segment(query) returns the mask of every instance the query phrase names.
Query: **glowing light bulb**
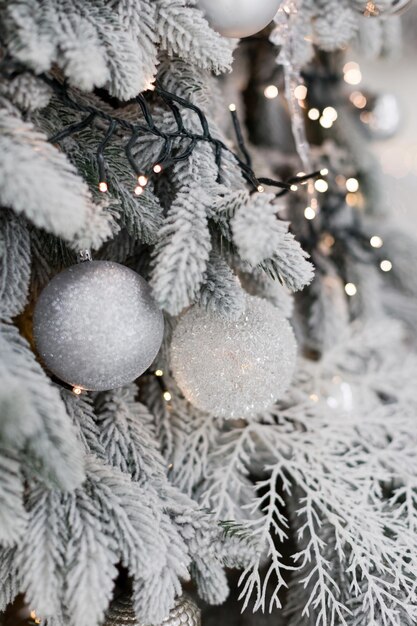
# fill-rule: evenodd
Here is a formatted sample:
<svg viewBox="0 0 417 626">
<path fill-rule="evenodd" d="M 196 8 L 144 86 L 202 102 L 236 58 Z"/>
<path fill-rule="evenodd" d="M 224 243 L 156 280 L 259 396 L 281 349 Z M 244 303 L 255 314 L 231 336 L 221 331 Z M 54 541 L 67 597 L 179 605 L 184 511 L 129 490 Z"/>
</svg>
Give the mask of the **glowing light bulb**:
<svg viewBox="0 0 417 626">
<path fill-rule="evenodd" d="M 83 390 L 79 387 L 74 387 L 73 390 L 72 390 L 75 395 L 81 395 L 82 391 Z"/>
<path fill-rule="evenodd" d="M 335 244 L 335 239 L 331 234 L 327 233 L 323 235 L 322 239 L 322 243 L 323 243 L 325 247 L 330 248 Z"/>
<path fill-rule="evenodd" d="M 346 188 L 349 192 L 354 193 L 358 191 L 359 187 L 359 183 L 357 179 L 355 178 L 350 178 L 346 180 Z"/>
<path fill-rule="evenodd" d="M 108 191 L 108 186 L 106 182 L 102 181 L 101 181 L 98 186 L 100 192 L 105 193 Z"/>
<path fill-rule="evenodd" d="M 380 266 L 381 270 L 385 272 L 387 272 L 391 271 L 392 267 L 393 267 L 391 261 L 390 261 L 386 259 L 382 261 L 381 260 Z"/>
<path fill-rule="evenodd" d="M 351 193 L 347 193 L 345 198 L 346 202 L 347 205 L 353 207 L 353 206 L 357 206 L 359 203 L 359 194 L 350 192 Z"/>
<path fill-rule="evenodd" d="M 158 174 L 162 172 L 162 166 L 159 164 L 155 164 L 157 165 L 154 165 L 153 169 L 154 173 Z"/>
<path fill-rule="evenodd" d="M 380 12 L 376 4 L 371 0 L 369 0 L 366 4 L 363 14 L 366 17 L 373 17 L 377 16 L 381 13 Z"/>
<path fill-rule="evenodd" d="M 306 98 L 307 94 L 307 87 L 304 85 L 298 85 L 294 90 L 294 96 L 299 100 L 303 100 Z"/>
<path fill-rule="evenodd" d="M 291 192 L 292 191 L 296 191 L 298 190 L 298 186 L 296 184 L 292 184 L 290 187 Z"/>
<path fill-rule="evenodd" d="M 260 184 L 257 188 L 257 190 L 259 193 L 263 193 L 265 190 L 265 188 L 261 185 Z"/>
<path fill-rule="evenodd" d="M 301 171 L 296 174 L 296 175 L 297 178 L 301 178 L 306 176 L 306 173 L 302 171 Z M 305 180 L 301 181 L 301 180 L 297 182 L 302 185 L 306 185 L 310 182 L 307 180 Z"/>
<path fill-rule="evenodd" d="M 135 187 L 134 192 L 137 196 L 141 195 L 143 192 L 144 191 L 142 186 L 139 185 Z"/>
<path fill-rule="evenodd" d="M 322 116 L 319 121 L 320 124 L 323 128 L 328 129 L 332 127 L 333 125 L 333 120 L 328 117 L 326 117 Z"/>
<path fill-rule="evenodd" d="M 345 82 L 351 85 L 358 85 L 362 79 L 362 75 L 358 64 L 354 62 L 346 63 L 343 69 Z"/>
<path fill-rule="evenodd" d="M 370 240 L 370 245 L 374 248 L 380 249 L 383 245 L 383 241 L 382 238 L 376 235 L 373 235 Z"/>
<path fill-rule="evenodd" d="M 348 283 L 346 284 L 345 285 L 345 291 L 347 295 L 351 297 L 357 294 L 357 288 L 355 284 L 353 283 Z"/>
<path fill-rule="evenodd" d="M 146 186 L 148 182 L 148 178 L 144 175 L 139 175 L 138 178 L 138 182 L 140 186 L 144 187 Z"/>
<path fill-rule="evenodd" d="M 356 69 L 359 69 L 359 64 L 353 61 L 348 61 L 350 62 L 346 62 L 343 67 L 343 73 L 345 74 L 349 71 Z"/>
<path fill-rule="evenodd" d="M 311 108 L 308 112 L 308 114 L 307 114 L 309 118 L 310 119 L 314 121 L 319 119 L 320 117 L 320 111 L 316 108 Z"/>
<path fill-rule="evenodd" d="M 311 206 L 307 206 L 304 211 L 304 215 L 307 220 L 313 220 L 316 216 L 316 212 Z"/>
<path fill-rule="evenodd" d="M 365 107 L 367 103 L 367 99 L 363 93 L 359 91 L 355 91 L 350 94 L 350 100 L 356 108 L 361 109 L 365 108 Z"/>
<path fill-rule="evenodd" d="M 173 396 L 169 393 L 171 392 L 165 391 L 167 392 L 164 392 L 163 396 L 165 401 L 167 402 L 171 401 L 172 397 Z"/>
<path fill-rule="evenodd" d="M 321 193 L 325 193 L 328 189 L 328 183 L 323 179 L 317 179 L 314 184 L 315 189 L 319 192 Z"/>
<path fill-rule="evenodd" d="M 274 85 L 268 85 L 264 90 L 264 96 L 268 99 L 274 99 L 279 95 L 279 91 L 277 87 Z"/>
<path fill-rule="evenodd" d="M 229 104 L 229 109 L 231 112 L 235 112 L 236 110 L 236 105 L 234 103 L 230 103 L 232 104 Z"/>
<path fill-rule="evenodd" d="M 336 110 L 332 106 L 328 106 L 323 110 L 322 117 L 327 118 L 333 122 L 337 120 L 338 116 L 338 114 Z"/>
<path fill-rule="evenodd" d="M 330 171 L 326 168 L 324 168 L 320 170 L 320 174 L 323 176 L 327 176 L 329 172 Z"/>
<path fill-rule="evenodd" d="M 155 376 L 160 377 L 162 377 L 164 373 L 163 370 L 159 369 L 158 368 L 155 372 Z"/>
</svg>

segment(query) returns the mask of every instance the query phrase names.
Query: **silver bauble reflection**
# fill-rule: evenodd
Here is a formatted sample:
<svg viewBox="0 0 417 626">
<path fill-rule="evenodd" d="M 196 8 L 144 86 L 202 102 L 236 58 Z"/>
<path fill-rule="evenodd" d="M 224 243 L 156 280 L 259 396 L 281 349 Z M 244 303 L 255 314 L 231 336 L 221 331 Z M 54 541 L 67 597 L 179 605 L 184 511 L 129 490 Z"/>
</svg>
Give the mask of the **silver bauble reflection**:
<svg viewBox="0 0 417 626">
<path fill-rule="evenodd" d="M 231 418 L 243 418 L 252 416 L 268 408 L 285 393 L 291 382 L 294 373 L 297 347 L 293 331 L 289 323 L 273 305 L 257 297 L 246 296 L 246 310 L 238 321 L 229 321 L 205 311 L 195 306 L 183 315 L 174 331 L 171 346 L 171 364 L 174 377 L 185 398 L 199 409 L 218 417 Z"/>
<path fill-rule="evenodd" d="M 136 379 L 149 367 L 157 354 L 162 343 L 164 322 L 162 313 L 156 305 L 147 282 L 135 272 L 117 263 L 104 261 L 88 261 L 71 267 L 57 275 L 41 293 L 34 312 L 34 338 L 38 352 L 48 369 L 61 380 L 75 387 L 88 390 L 106 390 L 122 386 Z"/>
<path fill-rule="evenodd" d="M 270 23 L 278 11 L 281 1 L 279 0 L 198 0 L 198 5 L 204 12 L 207 19 L 212 27 L 222 35 L 226 37 L 237 38 L 243 38 L 254 34 L 260 31 Z"/>
<path fill-rule="evenodd" d="M 201 626 L 201 614 L 200 610 L 190 597 L 184 595 L 177 599 L 173 608 L 167 617 L 162 621 L 160 626 Z M 136 617 L 132 605 L 130 595 L 123 595 L 112 602 L 107 614 L 103 626 L 143 626 Z"/>
</svg>

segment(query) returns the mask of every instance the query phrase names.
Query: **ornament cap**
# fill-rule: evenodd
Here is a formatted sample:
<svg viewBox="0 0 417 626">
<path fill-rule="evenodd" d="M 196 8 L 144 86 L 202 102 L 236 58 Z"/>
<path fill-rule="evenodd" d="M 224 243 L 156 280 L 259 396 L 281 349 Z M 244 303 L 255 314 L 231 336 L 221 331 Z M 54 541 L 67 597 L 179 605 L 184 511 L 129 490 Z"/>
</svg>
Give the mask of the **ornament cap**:
<svg viewBox="0 0 417 626">
<path fill-rule="evenodd" d="M 77 259 L 78 263 L 84 263 L 82 262 L 92 261 L 92 254 L 90 249 L 83 249 L 78 252 Z"/>
</svg>

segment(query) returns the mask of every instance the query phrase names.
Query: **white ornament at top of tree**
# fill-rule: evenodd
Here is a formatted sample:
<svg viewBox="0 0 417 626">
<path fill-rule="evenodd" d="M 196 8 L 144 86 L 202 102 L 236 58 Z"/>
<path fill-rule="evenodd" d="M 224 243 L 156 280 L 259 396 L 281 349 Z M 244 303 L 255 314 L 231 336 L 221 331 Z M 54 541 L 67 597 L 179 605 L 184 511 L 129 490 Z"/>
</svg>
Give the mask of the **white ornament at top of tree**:
<svg viewBox="0 0 417 626">
<path fill-rule="evenodd" d="M 204 12 L 207 19 L 212 27 L 222 35 L 226 37 L 237 38 L 243 38 L 255 34 L 263 29 L 272 21 L 276 14 L 281 3 L 279 0 L 198 0 L 198 4 Z"/>
</svg>

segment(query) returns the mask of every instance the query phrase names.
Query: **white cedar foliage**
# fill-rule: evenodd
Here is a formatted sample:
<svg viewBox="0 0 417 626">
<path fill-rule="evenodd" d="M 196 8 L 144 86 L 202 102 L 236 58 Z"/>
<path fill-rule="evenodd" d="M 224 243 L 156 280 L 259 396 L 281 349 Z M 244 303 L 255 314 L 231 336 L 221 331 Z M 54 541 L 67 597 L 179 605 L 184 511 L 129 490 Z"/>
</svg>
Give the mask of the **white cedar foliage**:
<svg viewBox="0 0 417 626">
<path fill-rule="evenodd" d="M 0 84 L 0 95 L 5 97 L 21 110 L 25 111 L 33 111 L 43 108 L 47 106 L 51 96 L 51 90 L 49 86 L 31 73 L 27 72 L 16 76 L 8 81 L 2 81 Z"/>
<path fill-rule="evenodd" d="M 167 478 L 167 466 L 163 460 L 153 436 L 152 416 L 148 413 L 146 408 L 135 400 L 136 390 L 132 387 L 101 394 L 97 397 L 98 425 L 100 432 L 100 440 L 103 444 L 110 463 L 131 476 L 134 481 L 145 486 L 149 497 L 159 500 L 161 509 L 155 520 L 160 519 L 160 549 L 166 560 L 161 562 L 161 568 L 145 577 L 142 573 L 136 574 L 134 584 L 134 603 L 138 617 L 146 622 L 152 615 L 155 622 L 168 613 L 176 597 L 181 591 L 180 579 L 185 580 L 189 578 L 189 565 L 193 562 L 193 570 L 198 572 L 202 596 L 215 602 L 224 602 L 227 585 L 219 584 L 219 575 L 222 569 L 223 560 L 227 558 L 230 563 L 242 562 L 245 546 L 236 546 L 236 542 L 224 541 L 223 532 L 212 516 L 198 509 L 195 502 L 170 485 Z M 225 581 L 223 573 L 220 580 Z"/>
<path fill-rule="evenodd" d="M 156 494 L 144 489 L 116 468 L 107 465 L 90 455 L 87 461 L 86 482 L 72 494 L 48 491 L 42 487 L 32 486 L 28 502 L 29 522 L 28 529 L 18 548 L 16 559 L 21 581 L 21 591 L 25 591 L 29 601 L 43 618 L 63 615 L 65 623 L 71 626 L 91 626 L 100 622 L 110 601 L 114 580 L 117 574 L 116 563 L 121 562 L 135 580 L 135 590 L 148 589 L 140 608 L 141 616 L 146 623 L 158 623 L 170 608 L 181 588 L 178 577 L 187 578 L 186 564 L 188 560 L 185 543 L 162 509 Z M 154 589 L 159 584 L 163 602 L 153 601 L 150 589 Z"/>
<path fill-rule="evenodd" d="M 315 279 L 311 285 L 309 297 L 312 297 L 311 309 L 308 318 L 308 343 L 313 349 L 325 350 L 329 349 L 338 341 L 347 334 L 349 322 L 349 311 L 343 282 L 331 266 L 328 265 L 326 274 L 321 272 L 316 274 Z"/>
<path fill-rule="evenodd" d="M 242 592 L 243 605 L 267 610 L 282 603 L 280 590 L 289 585 L 290 599 L 298 598 L 289 625 L 316 626 L 410 626 L 416 622 L 417 488 L 415 402 L 416 363 L 401 350 L 402 335 L 397 326 L 387 322 L 365 328 L 348 328 L 343 316 L 341 334 L 320 318 L 330 295 L 323 289 L 311 320 L 329 349 L 319 363 L 300 360 L 297 377 L 284 402 L 249 422 L 224 423 L 192 408 L 166 376 L 173 397 L 169 410 L 155 379 L 143 386 L 148 409 L 136 401 L 134 386 L 96 396 L 93 402 L 62 391 L 63 401 L 14 327 L 2 325 L 0 335 L 0 546 L 0 610 L 21 591 L 50 626 L 94 626 L 103 620 L 120 562 L 132 578 L 135 610 L 141 623 L 160 623 L 192 573 L 201 597 L 211 603 L 224 602 L 228 589 L 223 566 L 243 565 Z M 69 240 L 72 247 L 98 246 L 124 227 L 132 238 L 156 245 L 152 283 L 160 305 L 175 314 L 195 301 L 230 318 L 238 317 L 242 292 L 225 260 L 212 250 L 210 219 L 230 248 L 236 246 L 242 258 L 236 262 L 244 283 L 290 313 L 287 289 L 296 290 L 311 282 L 312 268 L 267 195 L 248 195 L 234 157 L 224 152 L 219 185 L 212 149 L 208 144 L 198 145 L 191 161 L 180 164 L 170 173 L 173 201 L 168 197 L 166 218 L 150 184 L 140 200 L 131 196 L 132 177 L 126 173 L 122 152 L 124 137 L 117 137 L 107 153 L 111 166 L 107 207 L 96 206 L 73 165 L 32 126 L 20 119 L 15 106 L 27 111 L 46 104 L 49 93 L 36 78 L 24 75 L 1 86 L 0 137 L 0 203 L 44 230 Z M 195 4 L 177 0 L 12 0 L 0 3 L 0 15 L 8 52 L 38 73 L 57 65 L 71 84 L 85 90 L 103 86 L 121 100 L 133 97 L 154 79 L 160 53 L 163 85 L 197 104 L 208 113 L 212 136 L 222 138 L 214 122 L 218 106 L 217 92 L 202 69 L 220 72 L 230 67 L 232 45 L 212 30 Z M 295 26 L 296 59 L 306 59 L 312 39 L 326 50 L 345 45 L 359 27 L 356 0 L 303 0 Z M 28 230 L 22 217 L 6 212 L 0 222 L 2 316 L 8 321 L 25 307 L 30 263 Z M 98 145 L 83 133 L 63 145 L 79 170 L 91 170 L 91 155 Z M 33 116 L 45 132 L 62 128 L 67 111 L 53 100 L 47 110 Z M 137 144 L 137 163 L 150 164 L 161 146 L 158 142 L 143 137 Z M 416 285 L 397 257 L 393 277 L 413 295 Z M 216 520 L 225 518 L 239 524 L 243 536 L 227 537 Z M 175 127 L 172 115 L 155 109 L 155 121 L 168 131 Z M 290 563 L 281 556 L 291 534 L 298 545 Z M 184 121 L 193 132 L 201 131 L 195 115 L 186 111 Z M 379 287 L 374 275 L 364 276 L 367 286 Z M 401 258 L 400 244 L 392 240 L 392 250 Z M 263 476 L 256 486 L 252 475 Z M 375 306 L 365 311 L 374 318 Z"/>
<path fill-rule="evenodd" d="M 227 539 L 213 516 L 199 509 L 197 504 L 168 483 L 167 470 L 153 435 L 153 420 L 146 408 L 135 400 L 135 385 L 126 388 L 96 395 L 95 399 L 98 413 L 94 414 L 91 402 L 64 391 L 63 395 L 70 415 L 77 426 L 86 455 L 86 481 L 72 493 L 49 490 L 31 480 L 28 485 L 26 502 L 27 514 L 27 527 L 11 557 L 5 551 L 0 601 L 5 603 L 19 591 L 25 593 L 29 603 L 48 624 L 66 624 L 70 626 L 94 626 L 102 620 L 110 600 L 119 562 L 126 568 L 133 581 L 133 600 L 138 619 L 145 623 L 159 623 L 171 609 L 176 598 L 181 592 L 182 581 L 188 580 L 191 562 L 203 597 L 214 602 L 223 602 L 228 589 L 221 565 L 226 562 L 232 566 L 245 561 L 246 544 L 238 539 Z"/>
<path fill-rule="evenodd" d="M 22 312 L 26 304 L 28 297 L 31 268 L 30 236 L 26 223 L 20 218 L 4 210 L 0 214 L 0 318 L 7 321 Z"/>
<path fill-rule="evenodd" d="M 210 28 L 201 11 L 186 4 L 183 0 L 140 0 L 136 1 L 130 0 L 92 0 L 86 3 L 82 0 L 13 0 L 0 6 L 0 15 L 4 24 L 8 50 L 14 57 L 27 64 L 38 73 L 48 70 L 55 63 L 63 70 L 70 83 L 88 92 L 96 87 L 107 87 L 111 94 L 123 100 L 128 100 L 150 86 L 156 76 L 158 45 L 169 54 L 178 56 L 198 64 L 200 68 L 212 70 L 218 73 L 230 67 L 232 58 L 232 45 Z"/>
<path fill-rule="evenodd" d="M 230 68 L 232 60 L 232 45 L 224 38 L 210 28 L 200 9 L 187 5 L 185 0 L 155 0 L 157 13 L 157 30 L 162 46 L 170 55 L 174 55 L 191 60 L 203 69 L 213 69 L 217 74 Z"/>
<path fill-rule="evenodd" d="M 74 236 L 85 224 L 91 209 L 91 200 L 86 185 L 77 174 L 75 169 L 69 162 L 64 154 L 48 143 L 45 136 L 34 129 L 33 126 L 12 115 L 3 109 L 0 113 L 0 169 L 2 173 L 0 180 L 0 205 L 13 209 L 18 214 L 22 213 L 36 226 L 68 239 Z"/>
<path fill-rule="evenodd" d="M 222 256 L 212 251 L 207 267 L 205 279 L 200 295 L 200 305 L 208 311 L 212 313 L 218 314 L 227 319 L 234 320 L 239 319 L 245 308 L 245 297 L 244 292 L 237 277 Z"/>
<path fill-rule="evenodd" d="M 185 493 L 192 495 L 196 484 L 200 482 L 205 475 L 208 454 L 219 434 L 220 420 L 207 419 L 207 414 L 199 411 L 193 407 L 181 397 L 175 394 L 172 399 L 172 410 L 169 416 L 169 431 L 171 438 L 171 445 L 165 455 L 172 464 L 172 481 Z"/>
<path fill-rule="evenodd" d="M 314 17 L 313 26 L 315 39 L 320 47 L 325 50 L 332 50 L 346 46 L 355 35 L 359 25 L 359 13 L 355 13 L 352 9 L 351 3 L 347 0 L 315 0 L 315 4 L 316 12 Z"/>
<path fill-rule="evenodd" d="M 141 79 L 140 83 L 146 87 L 153 82 L 156 72 L 158 63 L 156 42 L 157 38 L 153 27 L 156 16 L 155 3 L 151 0 L 113 0 L 109 6 L 118 11 L 121 24 L 127 31 L 136 47 L 137 61 L 138 71 L 142 73 Z"/>
<path fill-rule="evenodd" d="M 146 407 L 135 400 L 137 389 L 132 386 L 117 391 L 100 394 L 97 403 L 97 423 L 99 434 L 99 439 L 111 464 L 131 476 L 133 480 L 142 483 L 162 478 L 166 474 L 162 459 L 157 451 L 155 444 L 154 432 L 148 427 L 153 418 Z"/>
<path fill-rule="evenodd" d="M 258 266 L 262 269 L 271 277 L 279 280 L 292 291 L 298 291 L 302 289 L 312 281 L 314 273 L 313 265 L 307 261 L 308 255 L 302 248 L 292 233 L 288 232 L 289 223 L 280 221 L 279 223 L 280 237 L 280 242 L 273 256 L 261 262 Z"/>
<path fill-rule="evenodd" d="M 10 548 L 0 547 L 0 579 L 1 583 L 0 588 L 0 611 L 4 611 L 7 607 L 15 598 L 18 595 L 19 591 L 18 583 L 16 577 L 16 563 L 15 559 L 16 553 L 16 548 Z"/>
<path fill-rule="evenodd" d="M 159 229 L 162 223 L 162 210 L 158 200 L 152 190 L 152 184 L 148 185 L 140 198 L 132 192 L 137 183 L 137 177 L 126 167 L 125 138 L 115 134 L 106 150 L 106 161 L 111 164 L 107 176 L 109 189 L 107 194 L 101 194 L 98 190 L 97 183 L 99 176 L 97 169 L 96 156 L 97 145 L 102 141 L 105 130 L 101 127 L 95 127 L 63 142 L 62 147 L 78 171 L 88 173 L 87 180 L 96 203 L 91 206 L 84 228 L 77 235 L 73 244 L 75 248 L 91 247 L 96 250 L 106 241 L 118 232 L 119 224 L 126 227 L 129 233 L 135 238 L 150 244 L 155 243 Z M 64 121 L 61 108 L 54 99 L 47 108 L 37 114 L 36 121 L 48 136 L 52 136 L 65 126 L 79 121 L 83 117 L 67 109 Z M 96 100 L 90 98 L 91 104 L 96 104 Z"/>
<path fill-rule="evenodd" d="M 285 54 L 291 51 L 291 56 L 295 66 L 300 68 L 313 58 L 314 50 L 312 44 L 323 50 L 332 51 L 346 48 L 349 43 L 358 39 L 362 50 L 368 57 L 397 51 L 400 41 L 398 17 L 390 15 L 390 19 L 370 20 L 364 19 L 363 14 L 365 3 L 361 0 L 298 0 L 293 3 L 296 8 L 291 17 L 291 27 L 287 33 L 287 18 L 282 11 L 277 14 L 276 20 L 279 27 L 272 32 L 271 41 L 278 46 L 285 46 L 284 54 L 280 55 L 278 61 L 284 60 Z M 381 0 L 378 7 L 383 15 L 385 2 Z"/>
<path fill-rule="evenodd" d="M 23 504 L 23 483 L 20 471 L 20 465 L 14 453 L 0 448 L 0 544 L 3 546 L 12 546 L 18 541 L 26 529 L 26 513 Z"/>
<path fill-rule="evenodd" d="M 47 491 L 40 487 L 33 487 L 28 501 L 29 523 L 27 534 L 17 553 L 22 586 L 31 605 L 36 606 L 39 616 L 46 617 L 63 614 L 69 625 L 88 626 L 102 620 L 110 598 L 114 579 L 118 573 L 115 567 L 117 561 L 116 540 L 109 534 L 106 517 L 94 503 L 96 480 L 105 482 L 107 476 L 100 474 L 97 478 L 89 471 L 85 490 L 78 490 L 72 494 Z"/>
<path fill-rule="evenodd" d="M 266 610 L 282 605 L 280 590 L 290 584 L 290 595 L 299 599 L 292 624 L 337 626 L 358 623 L 366 615 L 365 623 L 398 626 L 398 614 L 406 616 L 405 623 L 411 623 L 417 614 L 414 591 L 417 570 L 415 560 L 409 558 L 417 549 L 415 530 L 417 526 L 417 469 L 415 457 L 416 430 L 414 380 L 417 370 L 417 361 L 402 348 L 400 328 L 390 320 L 363 327 L 355 326 L 317 362 L 301 360 L 294 385 L 283 402 L 251 423 L 219 434 L 204 449 L 190 431 L 187 443 L 198 451 L 203 481 L 197 471 L 193 488 L 203 505 L 208 506 L 220 517 L 228 514 L 249 528 L 259 543 L 259 553 L 243 572 L 241 580 L 243 605 Z M 282 557 L 284 546 L 292 535 L 298 540 L 298 548 L 290 562 Z M 263 479 L 255 486 L 244 479 L 251 472 L 258 473 L 257 461 L 263 458 Z M 267 564 L 264 575 L 259 574 L 266 557 L 261 547 L 266 550 Z M 389 500 L 383 491 L 391 486 L 393 495 Z M 356 622 L 350 620 L 352 603 L 355 607 Z M 287 506 L 290 501 L 294 514 L 290 520 Z M 267 592 L 269 581 L 275 590 L 271 597 Z M 380 398 L 382 393 L 391 400 L 388 404 Z"/>
<path fill-rule="evenodd" d="M 238 247 L 240 257 L 253 265 L 257 265 L 262 261 L 273 256 L 280 245 L 283 231 L 287 231 L 287 224 L 280 222 L 278 218 L 278 206 L 273 203 L 275 198 L 273 194 L 256 193 L 249 198 L 247 203 L 241 205 L 237 210 L 232 222 L 233 241 Z"/>
<path fill-rule="evenodd" d="M 237 247 L 241 258 L 255 266 L 269 260 L 268 268 L 273 268 L 288 287 L 294 291 L 301 289 L 311 282 L 313 273 L 312 265 L 306 261 L 307 254 L 303 251 L 293 235 L 288 232 L 289 224 L 277 218 L 278 207 L 273 204 L 274 195 L 257 193 L 252 196 L 247 203 L 238 209 L 232 221 L 233 240 Z"/>
<path fill-rule="evenodd" d="M 177 315 L 187 306 L 195 301 L 204 279 L 211 246 L 207 215 L 210 198 L 202 189 L 198 178 L 191 180 L 180 189 L 171 206 L 160 232 L 160 239 L 155 247 L 154 264 L 151 283 L 154 295 L 160 307 L 173 315 Z"/>
<path fill-rule="evenodd" d="M 50 484 L 66 489 L 71 489 L 79 485 L 83 478 L 83 466 L 80 448 L 76 441 L 75 432 L 69 421 L 58 391 L 43 371 L 26 341 L 19 334 L 16 328 L 3 323 L 0 327 L 0 370 L 3 383 L 0 392 L 0 404 L 2 408 L 0 423 L 0 436 L 6 446 L 13 446 L 23 451 L 22 462 L 26 468 Z"/>
</svg>

